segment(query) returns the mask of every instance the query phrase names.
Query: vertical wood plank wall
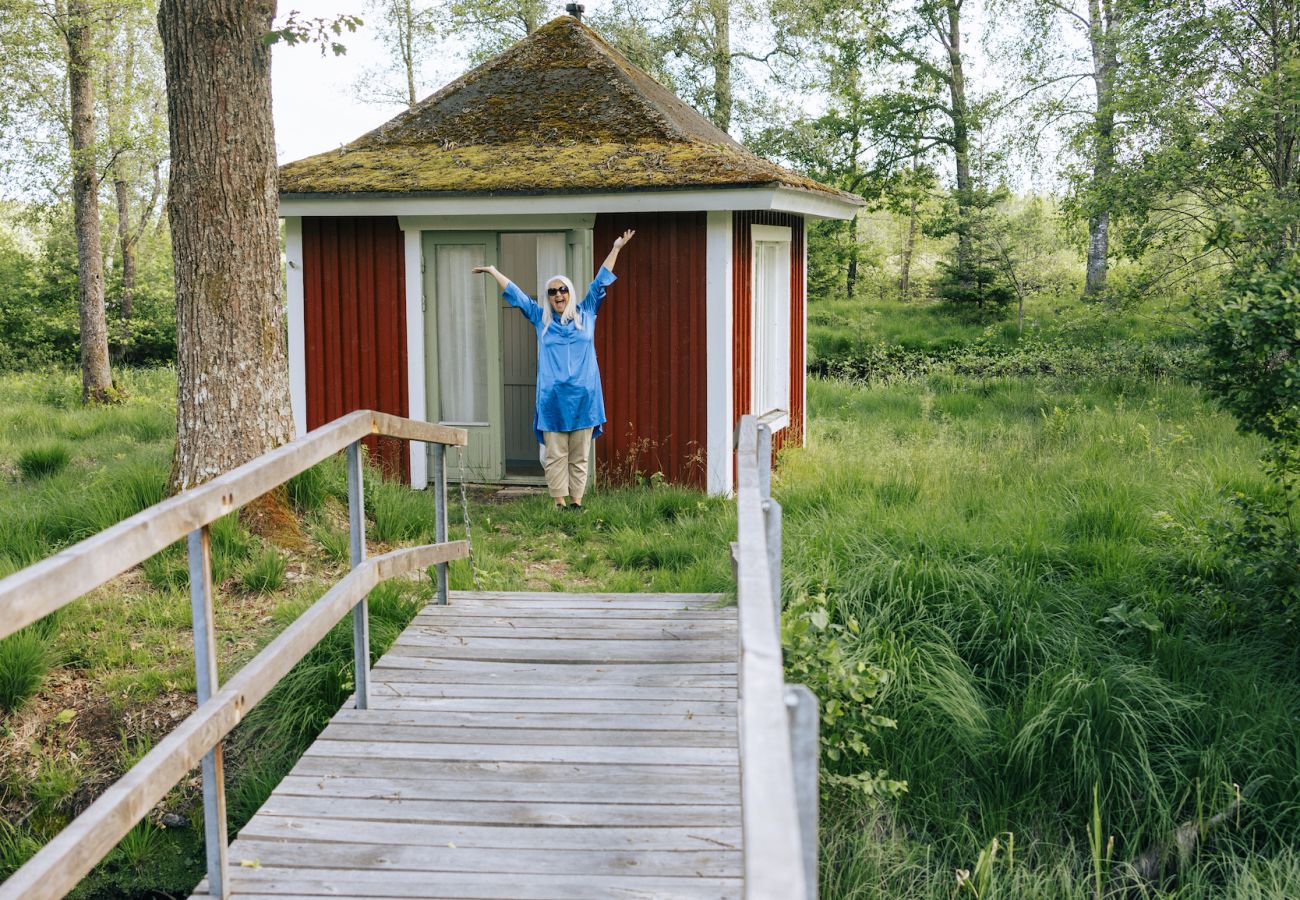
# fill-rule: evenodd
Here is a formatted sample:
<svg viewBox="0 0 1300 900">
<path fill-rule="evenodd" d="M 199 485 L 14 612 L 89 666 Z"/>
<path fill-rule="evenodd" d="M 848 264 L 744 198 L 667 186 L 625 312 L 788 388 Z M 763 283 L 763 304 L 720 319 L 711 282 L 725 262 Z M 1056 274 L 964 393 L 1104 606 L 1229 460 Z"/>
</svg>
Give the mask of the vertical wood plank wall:
<svg viewBox="0 0 1300 900">
<path fill-rule="evenodd" d="M 607 418 L 604 435 L 596 441 L 596 458 L 603 477 L 618 480 L 638 471 L 647 475 L 660 471 L 669 481 L 705 487 L 704 453 L 707 445 L 706 282 L 707 215 L 702 212 L 676 213 L 600 214 L 595 220 L 593 239 L 593 263 L 598 268 L 618 235 L 630 227 L 638 232 L 633 242 L 621 252 L 614 271 L 619 279 L 610 289 L 599 319 L 595 345 L 601 370 Z"/>
<path fill-rule="evenodd" d="M 806 368 L 805 351 L 804 240 L 804 218 L 792 214 L 766 211 L 738 211 L 733 214 L 733 350 L 735 365 L 733 382 L 734 412 L 733 428 L 742 415 L 751 413 L 752 381 L 752 331 L 753 323 L 751 226 L 756 224 L 791 227 L 790 346 L 791 383 L 790 424 L 774 436 L 774 449 L 790 446 L 802 446 L 804 441 L 803 429 Z"/>
<path fill-rule="evenodd" d="M 303 233 L 305 361 L 307 392 L 307 427 L 311 430 L 353 410 L 367 408 L 403 416 L 408 415 L 404 242 L 396 217 L 303 217 Z M 391 477 L 409 478 L 409 445 L 405 441 L 371 438 L 367 440 L 371 455 Z"/>
</svg>

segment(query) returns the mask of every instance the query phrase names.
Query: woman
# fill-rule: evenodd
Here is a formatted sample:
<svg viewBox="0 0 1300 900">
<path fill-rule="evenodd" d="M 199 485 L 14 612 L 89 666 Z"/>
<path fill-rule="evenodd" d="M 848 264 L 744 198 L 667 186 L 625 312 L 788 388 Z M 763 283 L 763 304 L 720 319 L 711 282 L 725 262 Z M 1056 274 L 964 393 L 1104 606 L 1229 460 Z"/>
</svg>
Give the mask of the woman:
<svg viewBox="0 0 1300 900">
<path fill-rule="evenodd" d="M 492 275 L 503 291 L 504 298 L 526 316 L 537 330 L 538 358 L 534 430 L 540 444 L 544 445 L 544 468 L 549 491 L 557 508 L 581 509 L 587 481 L 591 442 L 602 433 L 605 416 L 599 371 L 594 346 L 595 322 L 609 284 L 616 280 L 613 270 L 620 249 L 630 241 L 635 232 L 627 229 L 615 242 L 582 301 L 575 304 L 573 282 L 561 275 L 547 280 L 546 301 L 539 305 L 493 266 L 475 267 L 472 272 Z"/>
</svg>

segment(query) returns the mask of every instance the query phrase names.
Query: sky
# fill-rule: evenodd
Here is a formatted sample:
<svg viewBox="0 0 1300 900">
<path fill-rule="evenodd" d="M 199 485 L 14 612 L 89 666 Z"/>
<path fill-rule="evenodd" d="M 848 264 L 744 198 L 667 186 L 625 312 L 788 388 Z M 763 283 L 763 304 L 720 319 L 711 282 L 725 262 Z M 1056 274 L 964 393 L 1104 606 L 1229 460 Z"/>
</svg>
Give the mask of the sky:
<svg viewBox="0 0 1300 900">
<path fill-rule="evenodd" d="M 300 19 L 322 18 L 330 20 L 342 14 L 359 15 L 364 21 L 359 31 L 341 37 L 348 50 L 345 55 L 322 54 L 319 46 L 277 44 L 273 49 L 272 86 L 278 160 L 283 163 L 340 147 L 399 114 L 405 105 L 360 100 L 358 86 L 367 82 L 367 74 L 388 66 L 389 56 L 376 36 L 375 14 L 362 0 L 301 0 L 282 4 L 280 21 L 290 8 L 298 11 Z M 967 69 L 972 88 L 996 87 L 988 79 L 997 79 L 999 67 L 989 65 L 988 52 L 979 38 L 989 24 L 983 15 L 982 3 L 965 10 Z M 440 48 L 434 60 L 424 68 L 419 96 L 426 96 L 467 69 L 465 47 L 449 43 Z M 1011 178 L 1014 188 L 1052 190 L 1055 172 L 1027 170 L 1022 159 Z M 587 15 L 599 12 L 603 0 L 586 0 Z M 548 0 L 556 15 L 562 14 L 565 0 Z M 1054 141 L 1040 149 L 1044 162 L 1054 153 Z M 816 98 L 807 98 L 803 106 L 811 112 L 819 104 Z"/>
</svg>

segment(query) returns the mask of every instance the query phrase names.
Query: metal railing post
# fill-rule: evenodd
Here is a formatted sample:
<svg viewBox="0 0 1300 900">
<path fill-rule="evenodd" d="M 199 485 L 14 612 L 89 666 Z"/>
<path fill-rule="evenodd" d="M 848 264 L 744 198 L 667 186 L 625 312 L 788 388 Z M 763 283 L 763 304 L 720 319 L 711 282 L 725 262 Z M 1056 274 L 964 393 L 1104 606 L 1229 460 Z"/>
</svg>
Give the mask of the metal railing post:
<svg viewBox="0 0 1300 900">
<path fill-rule="evenodd" d="M 446 490 L 447 486 L 446 471 L 446 446 L 440 443 L 433 443 L 433 459 L 435 506 L 435 539 L 439 544 L 448 540 L 448 516 Z M 436 567 L 436 602 L 440 605 L 446 605 L 448 601 L 448 563 L 438 563 Z"/>
<path fill-rule="evenodd" d="M 209 700 L 218 690 L 213 593 L 211 579 L 211 555 L 209 527 L 204 526 L 188 534 L 188 562 L 195 655 L 197 701 L 200 705 Z M 228 897 L 226 812 L 224 793 L 224 768 L 221 742 L 217 742 L 202 758 L 201 768 L 202 774 L 205 840 L 209 896 L 224 898 Z"/>
<path fill-rule="evenodd" d="M 807 686 L 786 684 L 785 699 L 789 724 L 794 779 L 808 900 L 816 900 L 818 895 L 819 791 L 819 727 L 817 698 Z"/>
<path fill-rule="evenodd" d="M 363 473 L 359 440 L 348 445 L 347 461 L 350 538 L 350 560 L 353 570 L 364 561 L 366 552 L 365 533 Z M 369 663 L 368 599 L 364 596 L 352 609 L 353 622 L 355 701 L 357 709 L 368 709 Z"/>
</svg>

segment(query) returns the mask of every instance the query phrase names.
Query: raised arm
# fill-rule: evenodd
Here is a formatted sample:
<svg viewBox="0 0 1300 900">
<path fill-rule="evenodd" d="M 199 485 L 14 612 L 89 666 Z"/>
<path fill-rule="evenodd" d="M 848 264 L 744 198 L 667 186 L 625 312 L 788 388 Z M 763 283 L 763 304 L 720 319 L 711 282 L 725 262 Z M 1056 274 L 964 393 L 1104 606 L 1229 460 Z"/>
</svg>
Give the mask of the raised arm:
<svg viewBox="0 0 1300 900">
<path fill-rule="evenodd" d="M 501 290 L 505 291 L 510 284 L 510 280 L 505 276 L 494 266 L 482 266 L 471 269 L 472 273 L 490 274 L 497 282 Z"/>
<path fill-rule="evenodd" d="M 631 240 L 635 233 L 635 230 L 628 229 L 621 236 L 615 239 L 612 248 L 601 266 L 611 272 L 613 271 L 619 251 Z"/>
</svg>

